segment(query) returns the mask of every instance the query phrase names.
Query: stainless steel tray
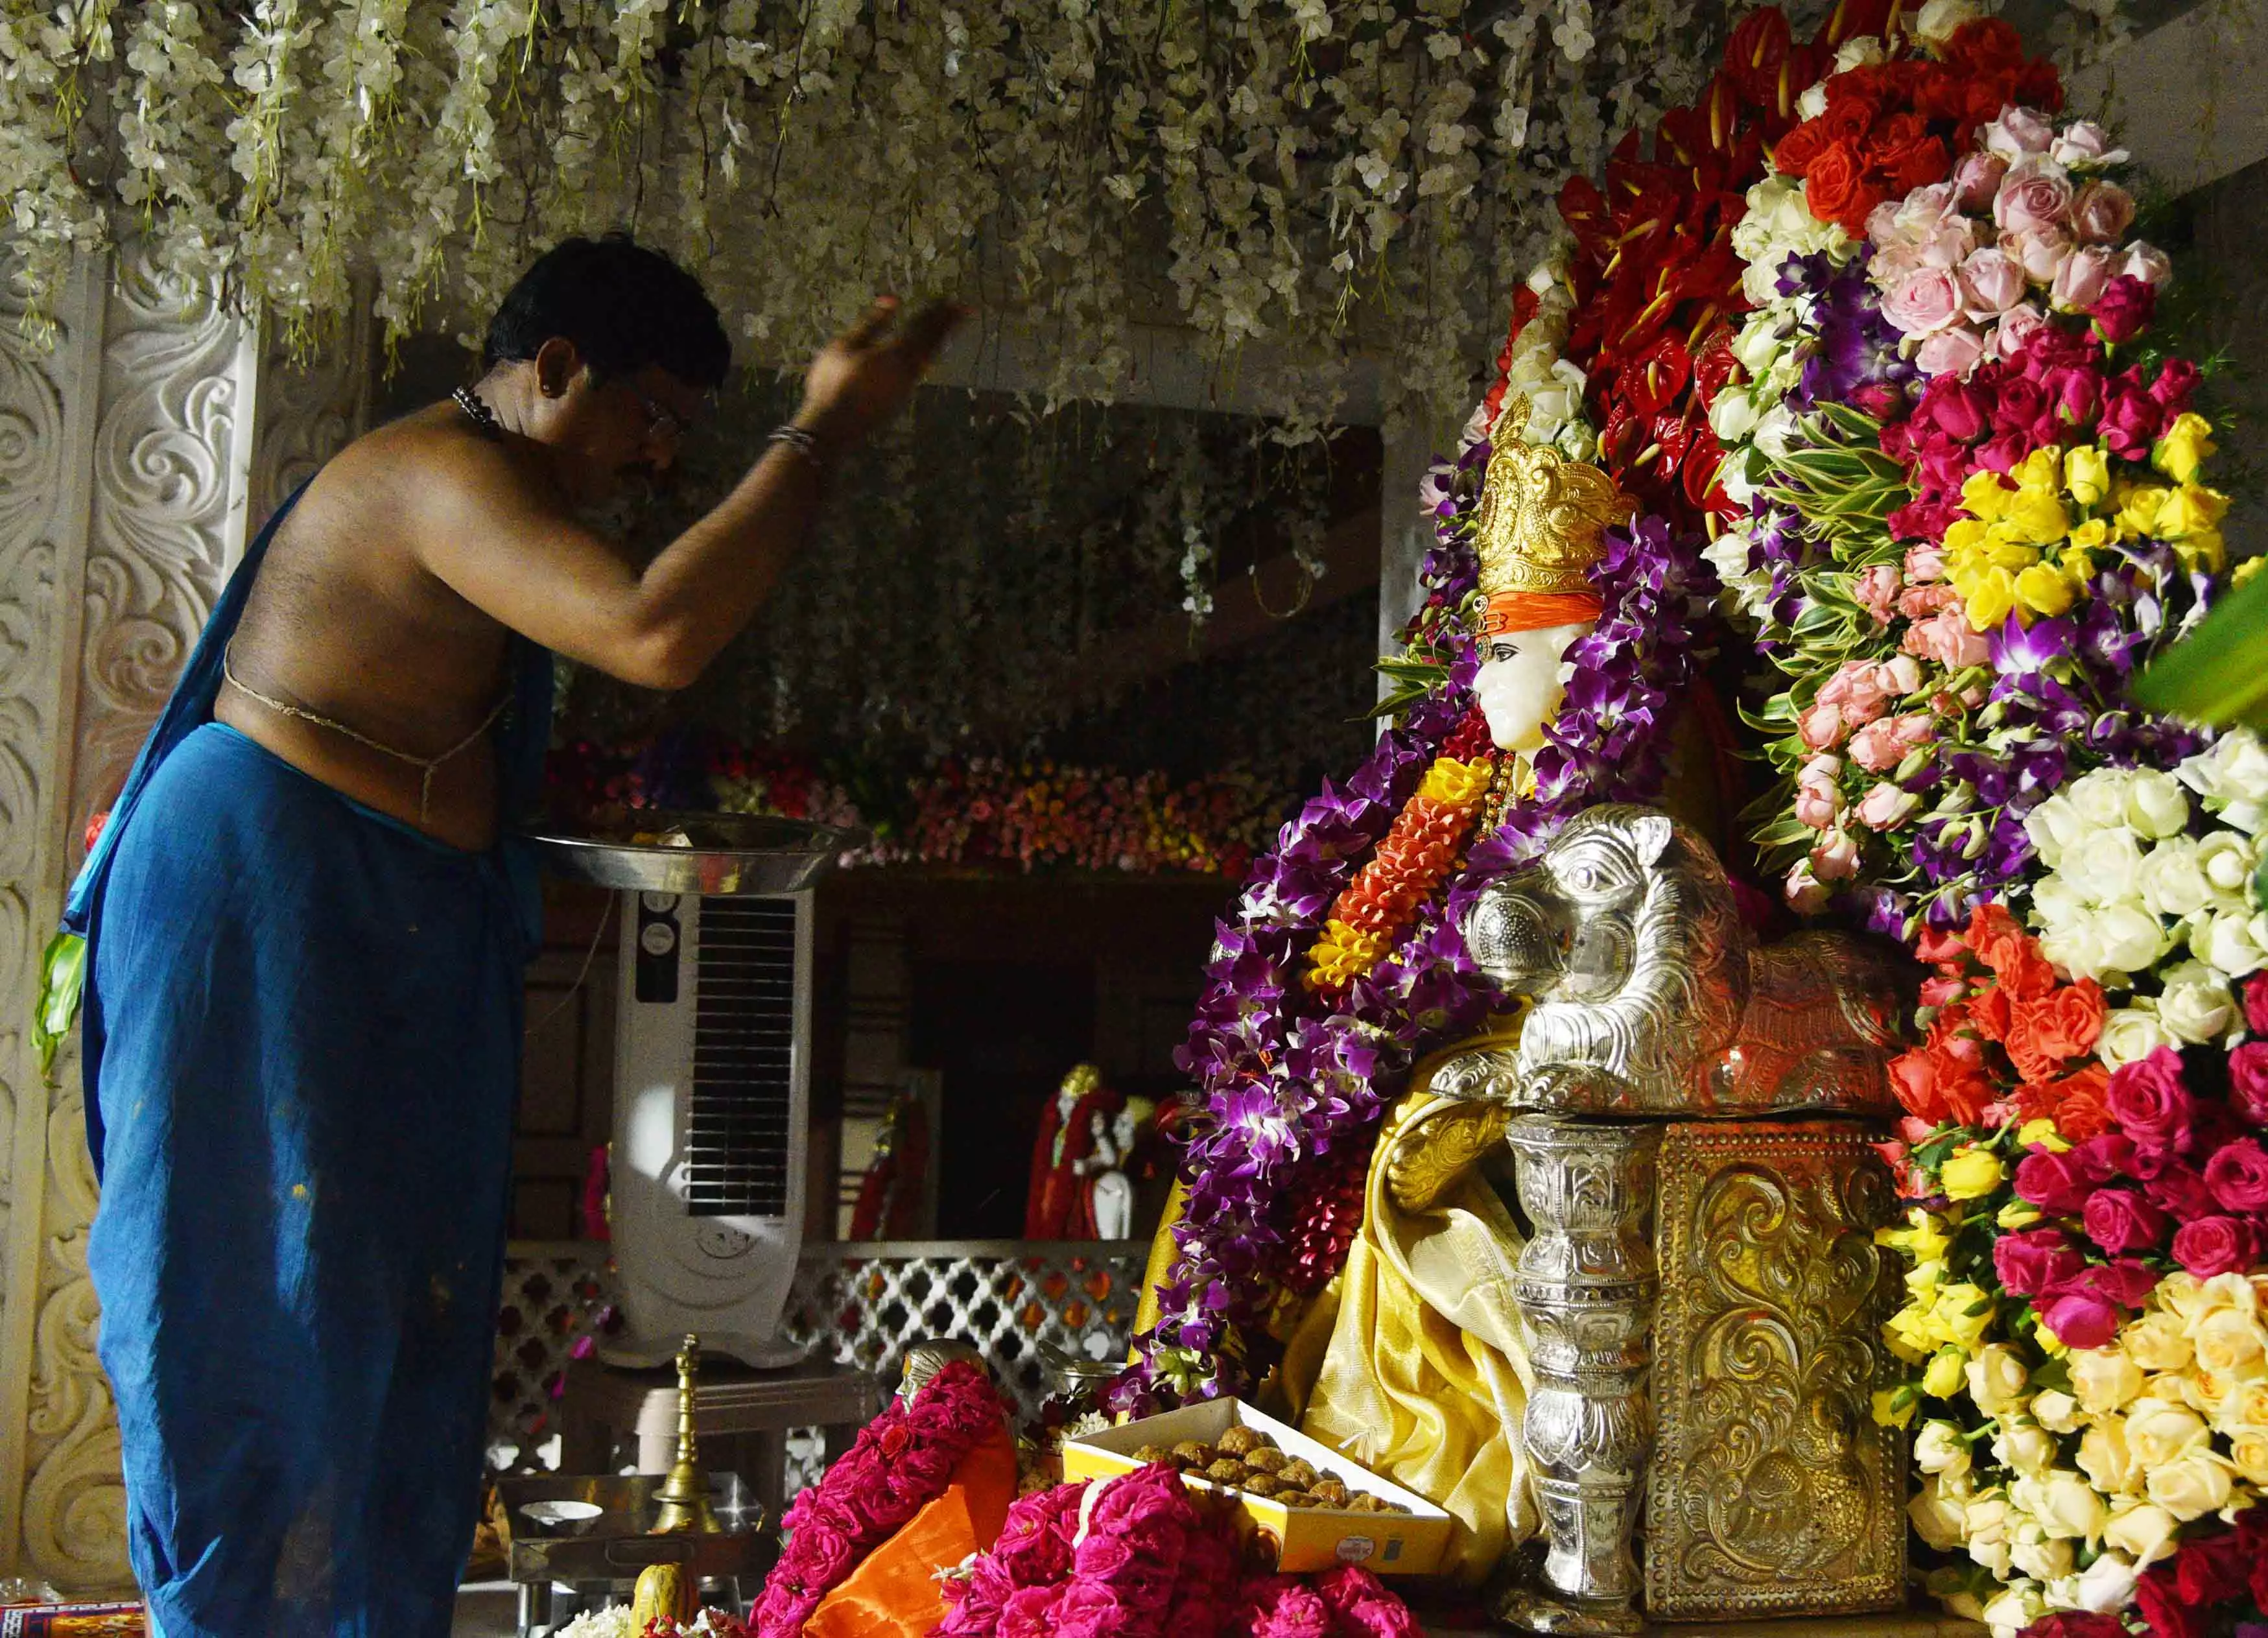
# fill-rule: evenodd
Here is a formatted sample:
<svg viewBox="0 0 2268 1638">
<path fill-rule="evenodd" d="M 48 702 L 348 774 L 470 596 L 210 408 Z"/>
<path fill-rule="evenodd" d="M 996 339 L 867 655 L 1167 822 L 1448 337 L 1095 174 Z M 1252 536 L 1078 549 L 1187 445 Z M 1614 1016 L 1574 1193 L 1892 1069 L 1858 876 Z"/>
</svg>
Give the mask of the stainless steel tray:
<svg viewBox="0 0 2268 1638">
<path fill-rule="evenodd" d="M 866 832 L 783 819 L 727 814 L 647 811 L 630 816 L 639 834 L 682 835 L 685 843 L 640 843 L 539 832 L 529 835 L 547 868 L 563 877 L 608 889 L 718 896 L 785 894 L 808 888 L 871 838 Z"/>
</svg>

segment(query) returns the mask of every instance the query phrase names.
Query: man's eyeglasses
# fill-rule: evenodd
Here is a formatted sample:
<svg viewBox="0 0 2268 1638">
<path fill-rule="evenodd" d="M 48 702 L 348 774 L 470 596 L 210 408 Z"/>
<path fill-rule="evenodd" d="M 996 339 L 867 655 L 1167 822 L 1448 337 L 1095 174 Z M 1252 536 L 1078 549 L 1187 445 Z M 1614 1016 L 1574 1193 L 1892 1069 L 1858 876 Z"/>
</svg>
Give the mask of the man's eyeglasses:
<svg viewBox="0 0 2268 1638">
<path fill-rule="evenodd" d="M 681 415 L 636 387 L 630 385 L 630 390 L 637 400 L 646 419 L 647 434 L 652 438 L 676 440 L 688 430 L 688 424 Z"/>
</svg>

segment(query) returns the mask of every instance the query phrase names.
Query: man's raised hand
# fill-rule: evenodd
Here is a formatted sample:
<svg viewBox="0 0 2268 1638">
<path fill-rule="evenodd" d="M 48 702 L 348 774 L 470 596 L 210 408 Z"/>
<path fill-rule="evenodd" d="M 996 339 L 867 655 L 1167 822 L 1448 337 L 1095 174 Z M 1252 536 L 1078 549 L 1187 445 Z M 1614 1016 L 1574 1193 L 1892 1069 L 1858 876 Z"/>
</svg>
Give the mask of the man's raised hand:
<svg viewBox="0 0 2268 1638">
<path fill-rule="evenodd" d="M 946 339 L 968 311 L 951 302 L 935 302 L 893 328 L 901 306 L 895 297 L 880 298 L 858 321 L 818 353 L 807 373 L 805 400 L 796 423 L 840 445 L 854 444 L 888 419 L 904 405 Z"/>
</svg>

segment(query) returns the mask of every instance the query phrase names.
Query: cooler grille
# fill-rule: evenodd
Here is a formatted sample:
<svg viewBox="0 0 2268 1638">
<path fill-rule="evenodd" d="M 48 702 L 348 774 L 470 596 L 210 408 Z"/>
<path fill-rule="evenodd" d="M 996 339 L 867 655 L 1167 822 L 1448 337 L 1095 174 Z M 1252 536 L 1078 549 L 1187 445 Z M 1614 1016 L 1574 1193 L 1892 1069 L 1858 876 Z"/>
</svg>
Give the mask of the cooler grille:
<svg viewBox="0 0 2268 1638">
<path fill-rule="evenodd" d="M 693 976 L 696 1007 L 693 1068 L 686 1147 L 686 1206 L 689 1216 L 783 1217 L 789 1199 L 798 907 L 793 899 L 711 897 L 700 900 L 697 952 Z"/>
</svg>

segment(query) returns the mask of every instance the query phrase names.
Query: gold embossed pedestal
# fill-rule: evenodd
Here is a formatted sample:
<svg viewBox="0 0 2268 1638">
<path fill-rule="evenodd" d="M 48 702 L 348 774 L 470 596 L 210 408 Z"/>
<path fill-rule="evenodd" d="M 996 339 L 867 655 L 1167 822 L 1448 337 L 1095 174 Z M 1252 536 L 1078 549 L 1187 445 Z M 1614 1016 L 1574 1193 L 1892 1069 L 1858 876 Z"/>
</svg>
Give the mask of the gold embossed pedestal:
<svg viewBox="0 0 2268 1638">
<path fill-rule="evenodd" d="M 1896 1303 L 1897 1275 L 1871 1236 L 1893 1214 L 1891 1178 L 1859 1130 L 1846 1123 L 1684 1125 L 1669 1126 L 1659 1153 L 1656 1237 L 1661 1294 L 1653 1383 L 1658 1438 L 1646 1515 L 1646 1605 L 1657 1620 L 1896 1610 L 1904 1599 L 1906 1455 L 1903 1435 L 1873 1422 L 1870 1397 L 1887 1372 L 1879 1329 Z"/>
<path fill-rule="evenodd" d="M 1509 1123 L 1521 1203 L 1533 1227 L 1514 1287 L 1533 1376 L 1521 1432 L 1546 1536 L 1540 1574 L 1501 1599 L 1498 1615 L 1525 1631 L 1616 1635 L 1640 1632 L 1640 1557 L 1646 1617 L 1673 1621 L 1898 1609 L 1904 1597 L 1904 1438 L 1872 1420 L 1871 1394 L 1889 1379 L 1879 1330 L 1896 1301 L 1896 1274 L 1872 1238 L 1894 1207 L 1889 1176 L 1855 1122 L 1610 1124 L 1528 1114 Z"/>
</svg>

